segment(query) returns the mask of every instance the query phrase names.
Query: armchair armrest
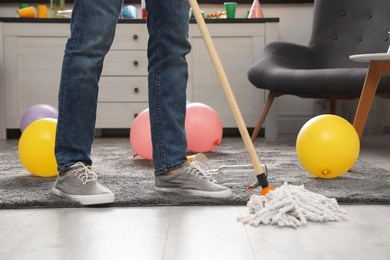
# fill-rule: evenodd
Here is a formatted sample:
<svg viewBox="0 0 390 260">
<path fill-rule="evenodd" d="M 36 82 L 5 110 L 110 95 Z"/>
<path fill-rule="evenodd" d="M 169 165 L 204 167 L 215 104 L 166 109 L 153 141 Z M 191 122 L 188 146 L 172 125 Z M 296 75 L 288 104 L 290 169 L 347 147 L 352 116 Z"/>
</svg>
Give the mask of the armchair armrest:
<svg viewBox="0 0 390 260">
<path fill-rule="evenodd" d="M 264 50 L 264 59 L 269 62 L 271 66 L 275 65 L 289 69 L 314 69 L 318 68 L 317 63 L 317 59 L 314 51 L 309 47 L 292 43 L 284 42 L 273 42 L 267 45 Z"/>
</svg>

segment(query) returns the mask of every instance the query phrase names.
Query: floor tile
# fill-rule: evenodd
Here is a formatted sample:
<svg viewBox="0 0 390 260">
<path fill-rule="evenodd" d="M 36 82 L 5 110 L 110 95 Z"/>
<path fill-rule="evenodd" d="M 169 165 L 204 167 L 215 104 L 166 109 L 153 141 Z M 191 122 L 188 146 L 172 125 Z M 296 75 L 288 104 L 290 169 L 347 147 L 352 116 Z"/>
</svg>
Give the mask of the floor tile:
<svg viewBox="0 0 390 260">
<path fill-rule="evenodd" d="M 240 211 L 235 207 L 173 207 L 164 258 L 169 260 L 182 259 L 255 259 L 244 228 L 242 224 L 235 221 Z"/>
<path fill-rule="evenodd" d="M 172 211 L 170 207 L 148 207 L 140 208 L 136 207 L 132 208 L 114 208 L 105 210 L 88 233 L 88 235 L 79 243 L 79 247 L 72 256 L 72 259 L 92 259 L 96 260 L 103 259 L 134 259 L 153 260 L 162 258 L 169 221 Z"/>
</svg>

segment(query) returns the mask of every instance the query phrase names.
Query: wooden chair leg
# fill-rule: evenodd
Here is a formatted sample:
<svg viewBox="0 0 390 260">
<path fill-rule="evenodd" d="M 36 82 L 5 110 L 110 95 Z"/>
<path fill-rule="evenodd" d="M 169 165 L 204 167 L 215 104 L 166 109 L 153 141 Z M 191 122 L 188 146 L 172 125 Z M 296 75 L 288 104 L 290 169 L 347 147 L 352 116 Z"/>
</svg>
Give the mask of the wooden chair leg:
<svg viewBox="0 0 390 260">
<path fill-rule="evenodd" d="M 276 97 L 277 93 L 272 91 L 268 93 L 267 99 L 261 111 L 259 118 L 252 134 L 251 137 L 252 142 L 254 142 L 256 139 L 263 124 L 271 106 L 275 97 Z"/>
<path fill-rule="evenodd" d="M 368 70 L 360 98 L 355 116 L 353 124 L 358 134 L 359 138 L 361 138 L 366 122 L 373 100 L 375 96 L 378 84 L 383 73 L 383 62 L 377 61 L 371 61 Z"/>
</svg>

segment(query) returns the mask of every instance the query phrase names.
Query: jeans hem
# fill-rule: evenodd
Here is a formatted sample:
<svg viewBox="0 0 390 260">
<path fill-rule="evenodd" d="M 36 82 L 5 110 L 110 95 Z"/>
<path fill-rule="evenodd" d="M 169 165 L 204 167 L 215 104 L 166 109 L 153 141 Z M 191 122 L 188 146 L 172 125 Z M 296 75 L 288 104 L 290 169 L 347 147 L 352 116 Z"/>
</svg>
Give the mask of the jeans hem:
<svg viewBox="0 0 390 260">
<path fill-rule="evenodd" d="M 156 169 L 155 170 L 155 174 L 156 176 L 171 171 L 181 168 L 181 167 L 185 161 L 184 161 L 171 165 L 164 166 L 160 168 Z"/>
</svg>

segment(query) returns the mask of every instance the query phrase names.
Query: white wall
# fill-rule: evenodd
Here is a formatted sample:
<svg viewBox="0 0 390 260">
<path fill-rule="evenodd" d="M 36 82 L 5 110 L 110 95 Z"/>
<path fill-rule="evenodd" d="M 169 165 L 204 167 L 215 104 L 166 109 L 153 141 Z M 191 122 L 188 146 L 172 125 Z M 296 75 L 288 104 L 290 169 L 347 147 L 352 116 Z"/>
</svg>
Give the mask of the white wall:
<svg viewBox="0 0 390 260">
<path fill-rule="evenodd" d="M 305 45 L 309 43 L 312 28 L 313 12 L 313 4 L 260 4 L 265 17 L 280 17 L 279 28 L 279 40 Z M 278 124 L 278 134 L 293 133 L 297 133 L 305 122 L 317 114 L 327 112 L 317 105 L 318 100 L 308 99 L 304 99 L 293 96 L 284 96 L 277 98 L 272 107 L 276 106 Z M 223 10 L 223 6 L 209 5 L 201 5 L 201 9 L 207 14 L 217 11 Z M 246 16 L 251 6 L 249 5 L 240 5 L 237 10 L 236 16 L 240 18 Z"/>
</svg>

